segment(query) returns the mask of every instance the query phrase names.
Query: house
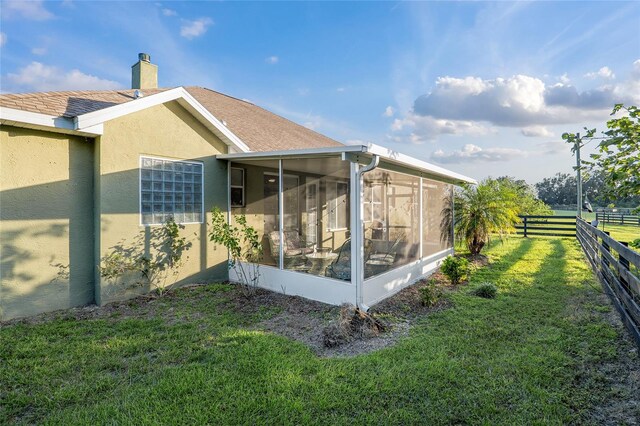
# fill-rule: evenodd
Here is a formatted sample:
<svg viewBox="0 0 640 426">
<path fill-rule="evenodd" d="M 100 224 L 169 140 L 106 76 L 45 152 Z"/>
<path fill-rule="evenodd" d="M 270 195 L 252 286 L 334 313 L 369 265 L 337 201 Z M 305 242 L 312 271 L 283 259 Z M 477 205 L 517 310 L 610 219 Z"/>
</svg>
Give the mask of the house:
<svg viewBox="0 0 640 426">
<path fill-rule="evenodd" d="M 149 291 L 148 285 L 127 287 L 101 276 L 99 267 L 104 257 L 117 250 L 125 256 L 135 250 L 152 251 L 154 230 L 170 216 L 183 225 L 191 246 L 182 266 L 170 280 L 177 285 L 238 278 L 228 268 L 228 251 L 211 243 L 208 236 L 213 206 L 228 211 L 231 219 L 241 212 L 259 232 L 264 248 L 259 286 L 334 304 L 349 302 L 368 307 L 432 271 L 453 250 L 440 230 L 440 215 L 452 186 L 474 180 L 375 145 L 346 146 L 250 103 L 201 87 L 157 88 L 157 70 L 145 53 L 132 68 L 132 90 L 80 91 L 0 95 L 0 235 L 1 239 L 0 320 L 92 303 L 103 304 Z"/>
</svg>

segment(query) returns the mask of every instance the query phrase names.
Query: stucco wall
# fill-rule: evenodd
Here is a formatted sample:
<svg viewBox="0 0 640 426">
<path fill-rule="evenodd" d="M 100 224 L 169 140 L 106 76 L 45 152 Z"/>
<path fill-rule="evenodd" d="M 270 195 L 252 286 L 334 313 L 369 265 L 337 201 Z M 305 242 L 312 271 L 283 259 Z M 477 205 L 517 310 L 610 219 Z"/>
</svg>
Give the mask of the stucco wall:
<svg viewBox="0 0 640 426">
<path fill-rule="evenodd" d="M 184 263 L 176 275 L 170 274 L 163 283 L 167 285 L 209 281 L 228 278 L 226 249 L 214 246 L 208 239 L 211 209 L 214 205 L 226 210 L 227 198 L 227 179 L 226 162 L 214 159 L 214 155 L 227 152 L 227 147 L 176 102 L 171 102 L 119 118 L 105 123 L 103 136 L 98 139 L 96 146 L 99 166 L 96 170 L 96 208 L 100 211 L 99 225 L 100 231 L 96 239 L 95 251 L 97 260 L 118 250 L 153 246 L 150 236 L 157 227 L 140 226 L 139 187 L 139 164 L 141 155 L 179 160 L 202 161 L 204 173 L 204 200 L 205 222 L 201 224 L 187 224 L 181 232 L 193 246 L 183 256 Z M 151 289 L 144 283 L 136 286 L 137 276 L 115 281 L 101 278 L 97 273 L 96 280 L 96 302 L 103 304 L 109 301 L 126 298 Z"/>
<path fill-rule="evenodd" d="M 93 301 L 93 275 L 94 271 L 93 246 L 93 142 L 84 138 L 6 126 L 2 126 L 0 133 L 0 318 L 4 320 L 36 313 L 86 304 Z"/>
</svg>

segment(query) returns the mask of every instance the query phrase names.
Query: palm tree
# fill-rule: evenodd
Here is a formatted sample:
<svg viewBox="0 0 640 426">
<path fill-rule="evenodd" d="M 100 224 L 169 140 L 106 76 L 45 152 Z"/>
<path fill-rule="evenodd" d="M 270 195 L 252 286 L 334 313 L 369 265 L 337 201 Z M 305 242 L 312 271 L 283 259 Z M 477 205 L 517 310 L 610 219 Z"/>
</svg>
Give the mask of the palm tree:
<svg viewBox="0 0 640 426">
<path fill-rule="evenodd" d="M 442 231 L 451 235 L 451 220 L 454 220 L 454 228 L 456 239 L 464 241 L 472 255 L 477 255 L 489 240 L 491 234 L 499 234 L 501 238 L 506 234 L 515 232 L 514 225 L 519 222 L 517 200 L 517 193 L 508 185 L 503 185 L 497 180 L 488 178 L 476 186 L 468 185 L 464 186 L 453 195 L 454 201 L 454 209 L 449 208 L 444 210 L 441 225 Z M 451 205 L 450 201 L 447 205 Z"/>
</svg>

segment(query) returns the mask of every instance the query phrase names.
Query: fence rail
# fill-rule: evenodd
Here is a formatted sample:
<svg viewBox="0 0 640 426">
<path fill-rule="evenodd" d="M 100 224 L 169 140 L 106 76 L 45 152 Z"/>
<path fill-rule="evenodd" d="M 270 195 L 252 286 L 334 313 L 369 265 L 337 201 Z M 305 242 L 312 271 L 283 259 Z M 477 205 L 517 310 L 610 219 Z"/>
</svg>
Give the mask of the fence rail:
<svg viewBox="0 0 640 426">
<path fill-rule="evenodd" d="M 525 237 L 532 236 L 551 236 L 572 237 L 576 237 L 576 216 L 545 216 L 530 215 L 526 216 L 520 216 L 522 223 L 516 225 L 516 233 Z"/>
<path fill-rule="evenodd" d="M 640 216 L 636 215 L 632 215 L 620 213 L 596 212 L 596 219 L 603 223 L 609 224 L 632 225 L 640 226 Z"/>
<path fill-rule="evenodd" d="M 596 273 L 604 289 L 621 315 L 623 321 L 640 348 L 640 254 L 630 249 L 623 244 L 610 237 L 608 233 L 597 229 L 582 219 L 577 219 L 576 226 L 576 236 L 582 247 L 590 264 Z"/>
</svg>

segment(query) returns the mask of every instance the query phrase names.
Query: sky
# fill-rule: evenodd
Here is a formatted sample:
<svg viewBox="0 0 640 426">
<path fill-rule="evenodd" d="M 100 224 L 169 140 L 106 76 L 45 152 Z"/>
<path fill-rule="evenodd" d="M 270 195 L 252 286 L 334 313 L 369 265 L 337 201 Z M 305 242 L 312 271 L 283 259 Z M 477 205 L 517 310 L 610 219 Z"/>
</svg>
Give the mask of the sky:
<svg viewBox="0 0 640 426">
<path fill-rule="evenodd" d="M 0 90 L 4 93 L 91 89 L 130 89 L 131 69 L 139 52 L 147 52 L 158 66 L 160 87 L 203 86 L 252 102 L 344 143 L 376 143 L 477 179 L 508 175 L 534 183 L 560 172 L 570 173 L 575 162 L 568 145 L 561 140 L 561 133 L 583 131 L 583 127 L 604 129 L 614 103 L 640 105 L 640 2 L 261 2 L 191 2 L 1 1 L 0 6 Z M 597 141 L 584 147 L 583 157 L 594 151 Z"/>
</svg>

